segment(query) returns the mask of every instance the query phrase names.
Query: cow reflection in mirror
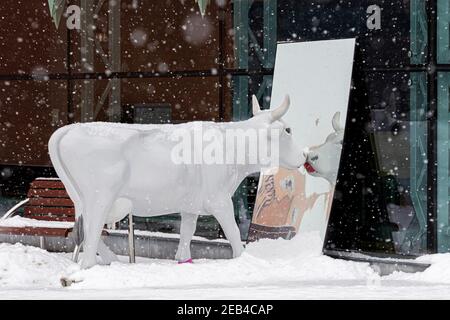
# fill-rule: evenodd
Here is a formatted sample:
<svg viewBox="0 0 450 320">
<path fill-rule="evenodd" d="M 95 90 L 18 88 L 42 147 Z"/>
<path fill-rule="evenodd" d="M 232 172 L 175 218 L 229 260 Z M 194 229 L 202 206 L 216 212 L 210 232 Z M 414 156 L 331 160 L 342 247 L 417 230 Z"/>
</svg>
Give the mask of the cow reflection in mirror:
<svg viewBox="0 0 450 320">
<path fill-rule="evenodd" d="M 330 133 L 323 144 L 311 147 L 305 151 L 306 161 L 304 165 L 309 174 L 316 177 L 320 177 L 326 179 L 333 187 L 336 183 L 343 143 L 344 133 L 344 129 L 340 122 L 340 113 L 337 111 L 332 120 L 332 125 L 334 132 Z"/>
</svg>

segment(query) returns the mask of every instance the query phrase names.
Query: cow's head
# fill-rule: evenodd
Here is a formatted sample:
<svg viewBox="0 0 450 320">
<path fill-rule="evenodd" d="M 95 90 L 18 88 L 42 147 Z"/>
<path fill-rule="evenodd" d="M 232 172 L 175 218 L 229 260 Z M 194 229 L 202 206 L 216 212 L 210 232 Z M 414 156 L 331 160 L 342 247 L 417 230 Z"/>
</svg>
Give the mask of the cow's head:
<svg viewBox="0 0 450 320">
<path fill-rule="evenodd" d="M 252 98 L 253 118 L 249 120 L 253 126 L 260 128 L 267 129 L 268 134 L 267 139 L 272 139 L 271 134 L 268 133 L 273 131 L 271 130 L 276 130 L 278 132 L 279 142 L 279 148 L 278 152 L 279 158 L 279 166 L 289 169 L 297 169 L 304 165 L 305 160 L 305 156 L 301 148 L 295 144 L 292 133 L 292 128 L 281 118 L 288 112 L 290 105 L 290 99 L 287 94 L 282 104 L 277 108 L 273 110 L 261 110 L 259 103 L 255 95 Z"/>
<path fill-rule="evenodd" d="M 340 112 L 338 112 L 333 116 L 332 124 L 334 132 L 330 134 L 322 145 L 311 147 L 307 150 L 305 152 L 306 159 L 305 168 L 310 175 L 323 178 L 327 180 L 332 184 L 335 184 L 343 142 L 344 134 L 344 129 L 340 123 Z"/>
</svg>

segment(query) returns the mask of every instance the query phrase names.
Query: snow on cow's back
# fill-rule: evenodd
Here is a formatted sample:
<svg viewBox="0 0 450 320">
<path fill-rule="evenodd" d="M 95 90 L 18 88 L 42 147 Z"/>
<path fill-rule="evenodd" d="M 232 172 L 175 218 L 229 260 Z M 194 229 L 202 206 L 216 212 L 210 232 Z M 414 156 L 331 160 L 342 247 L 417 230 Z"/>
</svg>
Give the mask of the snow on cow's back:
<svg viewBox="0 0 450 320">
<path fill-rule="evenodd" d="M 58 150 L 62 158 L 69 159 L 73 156 L 77 158 L 95 153 L 97 160 L 110 160 L 115 159 L 115 153 L 122 152 L 124 147 L 130 145 L 130 142 L 135 141 L 140 138 L 145 138 L 141 146 L 142 147 L 155 140 L 167 142 L 171 140 L 175 128 L 191 128 L 188 123 L 183 125 L 163 124 L 158 125 L 152 124 L 147 125 L 137 124 L 128 124 L 101 122 L 92 122 L 90 123 L 79 123 L 66 126 L 58 130 L 64 132 L 54 148 Z M 103 152 L 103 156 L 100 156 L 100 152 Z"/>
<path fill-rule="evenodd" d="M 113 153 L 118 152 L 123 145 L 129 140 L 138 135 L 138 131 L 132 129 L 128 129 L 124 127 L 116 127 L 101 123 L 81 123 L 67 126 L 59 129 L 64 133 L 60 134 L 60 138 L 53 148 L 57 149 L 63 163 L 72 159 L 86 157 L 95 153 L 97 161 L 111 157 Z M 99 152 L 104 152 L 102 157 Z M 53 144 L 51 140 L 49 146 Z M 54 135 L 58 135 L 57 131 Z"/>
<path fill-rule="evenodd" d="M 176 124 L 130 124 L 106 122 L 95 122 L 71 124 L 62 129 L 69 127 L 72 135 L 76 134 L 83 135 L 87 135 L 90 137 L 111 138 L 118 142 L 125 141 L 131 137 L 137 135 L 157 137 L 159 140 L 172 141 L 179 139 L 179 135 L 173 135 L 179 129 L 178 134 L 181 132 L 188 132 L 192 133 L 200 128 L 204 130 L 212 128 L 223 131 L 231 123 L 217 123 L 209 121 L 208 122 L 194 121 L 196 122 L 191 122 Z"/>
<path fill-rule="evenodd" d="M 163 130 L 163 125 L 147 125 L 125 124 L 118 123 L 98 122 L 92 122 L 90 123 L 81 123 L 72 125 L 70 132 L 72 136 L 77 134 L 81 136 L 86 135 L 90 137 L 107 138 L 111 138 L 118 142 L 125 141 L 131 137 L 144 131 L 146 132 L 159 131 Z"/>
<path fill-rule="evenodd" d="M 218 127 L 218 128 L 229 125 L 231 123 L 218 123 L 210 121 L 194 121 L 190 122 L 175 124 L 170 123 L 160 124 L 132 124 L 109 122 L 95 122 L 79 123 L 71 125 L 73 126 L 80 126 L 90 128 L 99 132 L 103 130 L 106 132 L 113 132 L 117 130 L 127 130 L 142 131 L 146 132 L 151 131 L 158 130 L 162 132 L 169 133 L 176 129 L 193 130 L 201 125 L 205 127 Z"/>
</svg>

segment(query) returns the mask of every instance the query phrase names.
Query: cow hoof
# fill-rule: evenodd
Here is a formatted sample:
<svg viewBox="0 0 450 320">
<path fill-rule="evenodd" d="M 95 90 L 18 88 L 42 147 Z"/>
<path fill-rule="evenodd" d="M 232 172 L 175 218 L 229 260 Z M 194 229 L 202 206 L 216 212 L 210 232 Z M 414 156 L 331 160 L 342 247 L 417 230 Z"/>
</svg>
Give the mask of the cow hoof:
<svg viewBox="0 0 450 320">
<path fill-rule="evenodd" d="M 191 257 L 190 259 L 189 259 L 182 261 L 178 261 L 178 264 L 193 264 L 193 261 Z"/>
<path fill-rule="evenodd" d="M 244 250 L 245 250 L 243 246 L 242 246 L 240 247 L 239 247 L 234 250 L 233 251 L 233 258 L 237 258 L 241 256 L 243 254 Z"/>
</svg>

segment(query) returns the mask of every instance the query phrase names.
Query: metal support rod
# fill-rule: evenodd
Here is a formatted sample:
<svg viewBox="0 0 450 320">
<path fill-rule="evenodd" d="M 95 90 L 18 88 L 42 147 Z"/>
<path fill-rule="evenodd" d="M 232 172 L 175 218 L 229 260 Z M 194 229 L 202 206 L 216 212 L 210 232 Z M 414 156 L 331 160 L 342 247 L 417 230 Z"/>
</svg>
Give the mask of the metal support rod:
<svg viewBox="0 0 450 320">
<path fill-rule="evenodd" d="M 72 257 L 73 262 L 77 263 L 78 261 L 81 248 L 81 245 L 75 245 L 75 246 Z"/>
<path fill-rule="evenodd" d="M 128 237 L 129 243 L 129 262 L 131 263 L 135 263 L 135 247 L 134 236 L 134 232 L 133 217 L 131 212 L 129 215 L 129 233 Z"/>
<path fill-rule="evenodd" d="M 71 81 L 72 67 L 72 48 L 71 31 L 68 27 L 67 30 L 67 54 L 66 58 L 67 68 L 66 66 L 67 72 L 67 109 L 66 118 L 67 124 L 70 124 L 74 122 L 73 115 L 74 117 L 73 98 L 73 81 Z"/>
<path fill-rule="evenodd" d="M 94 72 L 94 47 L 95 43 L 94 38 L 94 31 L 93 4 L 93 0 L 81 0 L 81 29 L 80 33 L 81 39 L 81 45 L 80 49 L 81 57 L 81 68 L 82 72 Z M 95 120 L 93 107 L 94 99 L 94 81 L 84 79 L 81 90 L 81 122 L 89 122 Z"/>
<path fill-rule="evenodd" d="M 186 70 L 170 71 L 165 73 L 151 72 L 114 72 L 110 73 L 102 72 L 91 72 L 71 73 L 70 75 L 66 73 L 52 73 L 48 74 L 49 80 L 96 80 L 100 78 L 103 79 L 149 79 L 162 78 L 164 79 L 190 77 L 217 77 L 217 72 L 204 69 L 206 70 Z M 223 70 L 224 76 L 254 76 L 273 75 L 274 70 L 262 68 L 256 69 L 240 69 L 224 68 Z M 413 66 L 411 67 L 406 67 L 403 69 L 391 67 L 379 68 L 381 67 L 372 68 L 365 70 L 372 72 L 396 72 L 419 71 L 428 71 L 424 66 Z M 0 74 L 0 81 L 34 80 L 33 76 L 30 74 Z M 443 70 L 450 71 L 450 65 L 445 66 L 440 66 Z"/>
<path fill-rule="evenodd" d="M 109 2 L 108 29 L 109 64 L 111 68 L 110 72 L 120 72 L 121 70 L 121 19 L 121 1 L 119 0 Z M 121 80 L 119 79 L 115 78 L 110 80 L 111 85 L 111 89 L 109 93 L 109 113 L 110 121 L 116 122 L 120 122 L 121 112 Z"/>
<path fill-rule="evenodd" d="M 30 199 L 28 198 L 20 202 L 14 206 L 9 210 L 1 217 L 0 216 L 0 220 L 5 220 L 11 217 L 15 214 L 17 210 L 29 202 Z"/>
<path fill-rule="evenodd" d="M 439 252 L 438 243 L 438 196 L 437 189 L 438 173 L 437 160 L 438 150 L 437 141 L 438 137 L 437 132 L 437 123 L 438 119 L 437 110 L 438 83 L 437 60 L 437 54 L 438 50 L 437 41 L 437 23 L 438 19 L 437 6 L 437 1 L 427 1 L 428 17 L 428 70 L 427 74 L 428 94 L 428 121 L 429 123 L 427 135 L 428 139 L 428 168 L 427 209 L 428 214 L 427 229 L 427 245 L 428 253 L 435 253 Z"/>
<path fill-rule="evenodd" d="M 225 46 L 225 23 L 224 21 L 225 17 L 225 13 L 223 9 L 219 9 L 219 48 L 218 57 L 219 91 L 219 121 L 223 122 L 225 114 L 224 98 L 225 82 L 224 72 L 225 63 L 223 54 Z"/>
</svg>

